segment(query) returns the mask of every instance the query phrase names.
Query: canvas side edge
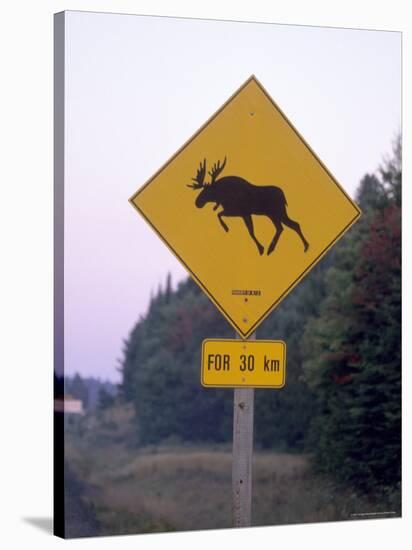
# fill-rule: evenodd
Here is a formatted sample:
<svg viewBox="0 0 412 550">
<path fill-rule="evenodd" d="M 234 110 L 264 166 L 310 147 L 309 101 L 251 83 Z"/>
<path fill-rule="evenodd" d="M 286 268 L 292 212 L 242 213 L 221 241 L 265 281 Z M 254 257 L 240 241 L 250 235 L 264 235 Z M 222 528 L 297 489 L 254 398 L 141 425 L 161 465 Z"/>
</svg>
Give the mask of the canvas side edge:
<svg viewBox="0 0 412 550">
<path fill-rule="evenodd" d="M 65 112 L 65 32 L 66 17 L 64 12 L 54 14 L 54 35 L 53 52 L 54 88 L 53 92 L 54 100 L 53 110 L 54 120 L 53 124 L 54 138 L 54 164 L 53 173 L 54 185 L 54 240 L 53 244 L 54 260 L 54 292 L 53 296 L 54 310 L 53 326 L 54 330 L 53 340 L 54 344 L 53 356 L 54 372 L 54 400 L 63 397 L 62 392 L 64 376 L 64 188 L 65 142 L 64 138 Z M 64 476 L 64 413 L 54 410 L 53 418 L 53 534 L 65 539 L 65 499 Z"/>
</svg>

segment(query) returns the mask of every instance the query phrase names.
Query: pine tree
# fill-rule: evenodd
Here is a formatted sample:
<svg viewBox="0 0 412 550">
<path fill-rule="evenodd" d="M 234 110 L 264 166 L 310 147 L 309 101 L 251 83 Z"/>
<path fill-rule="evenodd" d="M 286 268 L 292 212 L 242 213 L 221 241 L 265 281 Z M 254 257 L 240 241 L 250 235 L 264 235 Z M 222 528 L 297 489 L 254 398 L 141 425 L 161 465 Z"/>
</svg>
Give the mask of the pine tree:
<svg viewBox="0 0 412 550">
<path fill-rule="evenodd" d="M 352 231 L 339 250 L 334 264 L 327 273 L 327 296 L 321 308 L 320 315 L 307 324 L 304 341 L 307 358 L 304 366 L 306 378 L 317 398 L 318 413 L 312 425 L 311 442 L 317 468 L 365 493 L 397 488 L 400 482 L 401 438 L 401 359 L 400 355 L 401 315 L 401 263 L 400 178 L 398 152 L 395 148 L 393 159 L 386 162 L 380 173 L 384 175 L 376 188 L 376 177 L 372 182 L 376 192 L 374 197 L 369 184 L 369 210 L 366 216 Z"/>
<path fill-rule="evenodd" d="M 172 294 L 172 279 L 170 271 L 167 275 L 165 293 L 165 301 L 166 303 L 170 303 L 171 298 Z"/>
</svg>

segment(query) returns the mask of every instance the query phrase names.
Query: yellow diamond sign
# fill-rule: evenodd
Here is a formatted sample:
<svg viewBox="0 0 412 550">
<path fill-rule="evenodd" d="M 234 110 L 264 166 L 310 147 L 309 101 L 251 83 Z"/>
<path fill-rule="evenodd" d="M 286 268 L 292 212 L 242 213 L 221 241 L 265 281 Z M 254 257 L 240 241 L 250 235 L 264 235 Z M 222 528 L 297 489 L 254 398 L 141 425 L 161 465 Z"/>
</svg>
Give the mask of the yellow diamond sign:
<svg viewBox="0 0 412 550">
<path fill-rule="evenodd" d="M 181 148 L 164 166 L 130 198 L 131 202 L 167 245 L 226 318 L 243 338 L 248 337 L 262 321 L 316 264 L 358 218 L 361 212 L 299 134 L 256 78 L 252 76 Z"/>
</svg>

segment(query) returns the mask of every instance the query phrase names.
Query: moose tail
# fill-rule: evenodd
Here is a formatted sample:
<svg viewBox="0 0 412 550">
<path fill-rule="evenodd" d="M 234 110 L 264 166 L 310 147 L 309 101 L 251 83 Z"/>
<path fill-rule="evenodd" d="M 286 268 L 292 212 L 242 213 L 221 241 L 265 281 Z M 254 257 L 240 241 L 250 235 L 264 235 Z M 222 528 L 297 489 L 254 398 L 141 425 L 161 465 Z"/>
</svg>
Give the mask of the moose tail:
<svg viewBox="0 0 412 550">
<path fill-rule="evenodd" d="M 282 189 L 278 188 L 279 189 L 280 201 L 282 203 L 286 206 L 288 206 L 288 204 L 284 193 Z"/>
</svg>

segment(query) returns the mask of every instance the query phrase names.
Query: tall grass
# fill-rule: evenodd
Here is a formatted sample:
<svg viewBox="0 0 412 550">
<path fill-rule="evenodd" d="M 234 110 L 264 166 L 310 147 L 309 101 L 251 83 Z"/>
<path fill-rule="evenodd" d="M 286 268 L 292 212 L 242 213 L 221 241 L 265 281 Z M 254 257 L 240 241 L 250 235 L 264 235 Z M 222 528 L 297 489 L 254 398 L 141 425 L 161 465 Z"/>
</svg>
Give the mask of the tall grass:
<svg viewBox="0 0 412 550">
<path fill-rule="evenodd" d="M 113 441 L 90 444 L 89 439 L 70 436 L 66 454 L 69 461 L 79 477 L 94 489 L 87 497 L 95 508 L 101 528 L 101 534 L 111 534 L 194 529 L 228 528 L 232 526 L 231 501 L 231 476 L 232 454 L 227 448 L 208 447 L 169 446 L 134 449 Z M 312 474 L 307 457 L 303 455 L 255 451 L 253 463 L 253 490 L 252 525 L 270 525 L 354 519 L 354 514 L 380 511 L 379 504 L 362 499 L 350 492 L 339 489 L 329 482 Z"/>
</svg>

